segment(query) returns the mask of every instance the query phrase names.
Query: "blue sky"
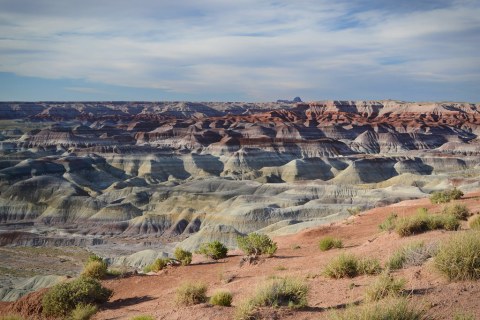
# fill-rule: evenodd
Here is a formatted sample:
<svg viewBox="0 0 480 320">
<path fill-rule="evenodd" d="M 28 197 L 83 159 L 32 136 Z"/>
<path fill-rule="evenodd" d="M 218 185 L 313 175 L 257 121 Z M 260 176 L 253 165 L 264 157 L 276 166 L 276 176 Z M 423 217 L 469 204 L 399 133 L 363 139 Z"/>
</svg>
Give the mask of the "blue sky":
<svg viewBox="0 0 480 320">
<path fill-rule="evenodd" d="M 344 99 L 395 99 L 413 101 L 437 100 L 480 102 L 480 0 L 379 1 L 269 0 L 238 0 L 234 1 L 204 0 L 163 1 L 159 0 L 0 0 L 0 100 L 184 100 L 207 101 L 269 101 L 300 96 L 305 100 Z"/>
</svg>

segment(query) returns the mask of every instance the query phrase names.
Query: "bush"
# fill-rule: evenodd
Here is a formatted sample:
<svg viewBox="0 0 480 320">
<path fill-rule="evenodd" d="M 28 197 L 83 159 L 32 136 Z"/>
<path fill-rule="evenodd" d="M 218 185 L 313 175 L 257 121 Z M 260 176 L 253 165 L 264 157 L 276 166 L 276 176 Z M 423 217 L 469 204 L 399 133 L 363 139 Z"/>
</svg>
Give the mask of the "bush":
<svg viewBox="0 0 480 320">
<path fill-rule="evenodd" d="M 329 319 L 334 320 L 409 320 L 419 320 L 426 319 L 425 315 L 425 311 L 414 306 L 412 306 L 406 299 L 402 298 L 400 299 L 387 299 L 377 302 L 368 304 L 358 307 L 351 307 L 343 312 L 334 312 L 329 315 Z"/>
<path fill-rule="evenodd" d="M 343 246 L 342 240 L 337 238 L 333 238 L 333 237 L 328 236 L 319 240 L 319 249 L 322 251 L 326 251 L 335 248 L 342 248 Z"/>
<path fill-rule="evenodd" d="M 439 229 L 452 230 L 456 230 L 460 227 L 460 223 L 456 217 L 452 215 L 448 214 L 440 214 L 430 215 L 424 212 L 421 212 L 409 217 L 405 217 L 398 219 L 395 227 L 395 231 L 401 236 L 408 236 L 425 232 L 431 230 Z"/>
<path fill-rule="evenodd" d="M 254 320 L 258 318 L 255 315 L 255 310 L 256 306 L 253 301 L 254 300 L 248 299 L 239 304 L 236 308 L 235 311 L 234 319 L 237 320 Z"/>
<path fill-rule="evenodd" d="M 70 320 L 88 320 L 96 313 L 98 309 L 96 305 L 88 304 L 80 304 L 75 307 L 70 316 Z"/>
<path fill-rule="evenodd" d="M 86 277 L 97 279 L 103 279 L 107 274 L 107 265 L 105 262 L 96 260 L 89 260 L 89 261 L 85 266 L 81 274 L 81 276 Z"/>
<path fill-rule="evenodd" d="M 466 206 L 462 204 L 452 204 L 454 205 L 446 206 L 441 213 L 451 215 L 455 217 L 460 220 L 467 220 L 468 218 L 471 214 Z"/>
<path fill-rule="evenodd" d="M 214 305 L 230 307 L 233 298 L 231 292 L 221 290 L 223 291 L 218 291 L 214 293 L 210 299 L 210 304 Z"/>
<path fill-rule="evenodd" d="M 256 256 L 264 254 L 271 256 L 276 252 L 277 248 L 277 244 L 269 237 L 267 235 L 255 233 L 251 233 L 247 236 L 241 236 L 237 237 L 237 242 L 239 249 L 243 251 L 247 255 L 254 255 Z"/>
<path fill-rule="evenodd" d="M 177 304 L 184 305 L 192 305 L 201 303 L 206 302 L 207 298 L 206 295 L 207 289 L 207 285 L 200 283 L 184 282 L 176 291 L 176 296 L 175 300 Z"/>
<path fill-rule="evenodd" d="M 454 235 L 442 243 L 436 256 L 434 261 L 436 268 L 450 280 L 473 280 L 480 279 L 480 232 L 476 231 L 470 231 Z"/>
<path fill-rule="evenodd" d="M 451 201 L 451 200 L 455 200 L 459 199 L 464 195 L 463 192 L 455 188 L 451 190 L 450 190 L 434 192 L 432 194 L 430 197 L 431 202 L 434 204 L 447 203 Z"/>
<path fill-rule="evenodd" d="M 102 287 L 98 281 L 92 278 L 81 277 L 70 282 L 61 283 L 56 285 L 47 291 L 42 300 L 43 312 L 46 316 L 60 317 L 65 316 L 79 305 L 82 304 L 100 304 L 106 302 L 114 292 L 106 288 Z"/>
<path fill-rule="evenodd" d="M 172 260 L 168 258 L 157 258 L 153 263 L 143 268 L 143 270 L 145 273 L 152 272 L 157 272 L 166 268 L 170 262 Z"/>
<path fill-rule="evenodd" d="M 361 274 L 376 274 L 381 271 L 380 262 L 376 259 L 365 258 L 363 259 L 359 259 L 355 256 L 351 254 L 346 254 L 342 253 L 341 255 L 331 260 L 327 265 L 324 271 L 324 275 L 328 277 L 337 279 L 346 277 L 351 278 Z"/>
<path fill-rule="evenodd" d="M 474 230 L 480 230 L 480 215 L 475 217 L 469 222 L 469 224 L 470 228 Z"/>
<path fill-rule="evenodd" d="M 475 315 L 467 313 L 458 313 L 454 314 L 453 320 L 476 320 Z"/>
<path fill-rule="evenodd" d="M 156 319 L 152 316 L 148 315 L 138 315 L 140 316 L 135 316 L 132 318 L 129 319 L 131 320 L 154 320 Z"/>
<path fill-rule="evenodd" d="M 389 269 L 394 270 L 401 269 L 405 267 L 422 265 L 426 260 L 432 257 L 436 254 L 438 247 L 434 244 L 426 245 L 422 242 L 415 242 L 406 245 L 394 252 L 386 264 Z"/>
<path fill-rule="evenodd" d="M 220 242 L 218 241 L 214 241 L 209 243 L 204 243 L 202 244 L 197 252 L 204 255 L 208 258 L 210 258 L 214 260 L 218 260 L 227 257 L 228 250 L 227 247 Z"/>
<path fill-rule="evenodd" d="M 176 260 L 180 261 L 180 263 L 184 266 L 191 264 L 192 258 L 192 253 L 183 249 L 179 247 L 177 247 L 174 253 L 174 256 Z"/>
<path fill-rule="evenodd" d="M 379 229 L 383 231 L 391 231 L 395 229 L 395 227 L 398 216 L 396 213 L 390 213 L 390 215 L 379 225 Z"/>
<path fill-rule="evenodd" d="M 402 292 L 406 284 L 406 280 L 402 278 L 400 279 L 396 279 L 390 275 L 384 274 L 377 279 L 367 288 L 366 293 L 366 301 L 377 301 L 382 299 L 386 297 L 392 297 L 399 296 Z"/>
</svg>

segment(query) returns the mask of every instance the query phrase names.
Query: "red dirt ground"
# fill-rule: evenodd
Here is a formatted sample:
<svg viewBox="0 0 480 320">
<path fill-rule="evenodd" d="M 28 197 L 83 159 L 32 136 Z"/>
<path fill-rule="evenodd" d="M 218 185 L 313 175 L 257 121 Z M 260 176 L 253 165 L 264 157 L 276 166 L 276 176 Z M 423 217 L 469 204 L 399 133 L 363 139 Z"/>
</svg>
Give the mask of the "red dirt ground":
<svg viewBox="0 0 480 320">
<path fill-rule="evenodd" d="M 329 260 L 343 251 L 351 253 L 361 257 L 365 256 L 379 258 L 383 264 L 395 250 L 407 243 L 420 240 L 428 243 L 442 240 L 459 231 L 433 231 L 409 237 L 401 238 L 396 233 L 381 232 L 377 227 L 391 212 L 395 212 L 400 216 L 413 214 L 419 207 L 426 207 L 432 212 L 441 211 L 442 205 L 432 205 L 428 199 L 422 199 L 402 202 L 391 206 L 373 209 L 341 222 L 306 230 L 297 234 L 275 238 L 279 248 L 275 257 L 265 259 L 256 265 L 239 266 L 240 252 L 231 252 L 229 257 L 218 262 L 211 262 L 200 256 L 194 256 L 193 264 L 186 267 L 173 267 L 154 275 L 137 275 L 122 279 L 106 280 L 102 283 L 115 291 L 110 301 L 102 306 L 93 319 L 128 319 L 137 315 L 150 315 L 158 319 L 210 319 L 232 319 L 236 305 L 253 293 L 257 286 L 272 276 L 297 276 L 306 279 L 310 286 L 307 308 L 291 310 L 286 308 L 268 309 L 262 313 L 269 319 L 327 319 L 330 310 L 343 308 L 347 304 L 362 301 L 366 288 L 377 276 L 362 276 L 349 279 L 332 280 L 321 275 L 323 268 Z M 427 261 L 424 265 L 395 271 L 394 276 L 407 278 L 407 288 L 411 293 L 411 299 L 428 309 L 428 315 L 435 319 L 452 319 L 457 312 L 466 312 L 474 315 L 480 320 L 480 281 L 449 282 L 434 270 L 431 261 Z M 175 289 L 184 281 L 204 282 L 209 286 L 208 295 L 219 289 L 227 289 L 233 293 L 233 307 L 221 307 L 202 304 L 187 307 L 174 305 Z M 327 235 L 342 238 L 345 248 L 321 252 L 318 248 L 318 239 Z M 25 306 L 27 300 L 34 304 L 32 300 L 40 301 L 38 293 L 34 293 L 14 303 L 0 303 L 0 314 L 19 310 L 20 305 Z M 480 192 L 468 194 L 462 201 L 472 212 L 480 212 Z M 462 228 L 467 229 L 467 223 L 463 221 Z M 35 310 L 35 306 L 28 306 L 28 310 Z M 226 278 L 232 278 L 230 282 L 226 284 Z"/>
</svg>

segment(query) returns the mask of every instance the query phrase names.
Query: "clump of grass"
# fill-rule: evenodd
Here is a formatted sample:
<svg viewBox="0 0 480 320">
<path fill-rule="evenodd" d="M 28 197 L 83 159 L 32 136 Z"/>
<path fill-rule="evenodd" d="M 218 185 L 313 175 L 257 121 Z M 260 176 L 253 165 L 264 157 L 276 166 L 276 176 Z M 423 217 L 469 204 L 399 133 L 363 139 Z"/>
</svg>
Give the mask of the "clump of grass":
<svg viewBox="0 0 480 320">
<path fill-rule="evenodd" d="M 202 303 L 207 301 L 206 293 L 207 291 L 207 285 L 202 283 L 184 282 L 176 291 L 176 296 L 175 300 L 177 304 L 182 305 L 187 305 L 185 306 L 192 305 Z"/>
<path fill-rule="evenodd" d="M 436 256 L 434 261 L 436 268 L 450 280 L 475 280 L 480 279 L 480 232 L 476 231 L 470 231 L 454 235 L 442 243 Z"/>
<path fill-rule="evenodd" d="M 183 248 L 178 247 L 175 249 L 174 256 L 176 260 L 177 260 L 184 266 L 191 264 L 192 260 L 192 253 L 189 251 L 181 249 Z"/>
<path fill-rule="evenodd" d="M 69 319 L 72 320 L 88 320 L 98 311 L 98 307 L 96 305 L 90 304 L 78 304 L 72 312 Z"/>
<path fill-rule="evenodd" d="M 469 222 L 469 225 L 472 230 L 480 230 L 480 215 L 479 215 L 475 217 Z"/>
<path fill-rule="evenodd" d="M 299 245 L 292 245 L 292 249 L 295 250 L 301 249 L 301 246 Z"/>
<path fill-rule="evenodd" d="M 468 218 L 471 214 L 469 210 L 465 205 L 461 204 L 452 204 L 454 205 L 449 205 L 443 208 L 442 213 L 445 214 L 449 214 L 455 216 L 457 219 L 462 220 L 467 220 Z"/>
<path fill-rule="evenodd" d="M 148 315 L 138 315 L 140 316 L 135 316 L 129 319 L 132 320 L 154 320 L 156 319 L 152 316 Z"/>
<path fill-rule="evenodd" d="M 332 260 L 327 265 L 324 271 L 324 275 L 328 277 L 337 279 L 346 277 L 351 278 L 357 276 L 361 274 L 378 274 L 381 270 L 380 264 L 378 260 L 368 258 L 360 259 L 353 255 L 343 253 Z"/>
<path fill-rule="evenodd" d="M 354 216 L 358 215 L 361 211 L 362 210 L 358 207 L 350 207 L 352 208 L 347 208 L 347 212 L 351 215 Z"/>
<path fill-rule="evenodd" d="M 398 220 L 395 227 L 395 231 L 402 237 L 422 233 L 431 230 L 439 229 L 452 230 L 456 230 L 459 228 L 460 224 L 459 220 L 454 216 L 450 214 L 437 214 L 431 215 L 424 212 L 420 212 L 412 216 L 400 218 Z"/>
<path fill-rule="evenodd" d="M 157 272 L 166 268 L 170 262 L 172 260 L 168 258 L 158 258 L 151 264 L 144 267 L 143 270 L 145 273 L 152 272 Z"/>
<path fill-rule="evenodd" d="M 326 251 L 335 248 L 341 248 L 343 247 L 343 243 L 341 239 L 332 237 L 330 236 L 328 236 L 321 239 L 320 239 L 318 244 L 321 251 Z"/>
<path fill-rule="evenodd" d="M 277 266 L 276 265 L 275 270 L 280 271 L 284 271 L 288 269 L 289 268 L 287 268 L 284 266 Z"/>
<path fill-rule="evenodd" d="M 221 290 L 214 293 L 210 299 L 210 304 L 214 305 L 230 307 L 233 297 L 230 291 Z"/>
<path fill-rule="evenodd" d="M 258 288 L 254 295 L 249 299 L 240 304 L 237 308 L 235 315 L 235 319 L 238 320 L 254 319 L 255 308 L 262 306 L 287 306 L 291 308 L 298 308 L 307 306 L 308 285 L 303 280 L 295 278 L 285 277 L 287 278 L 276 278 L 269 281 L 262 286 Z"/>
<path fill-rule="evenodd" d="M 398 250 L 394 252 L 387 262 L 386 267 L 393 270 L 401 269 L 405 267 L 422 265 L 426 260 L 434 256 L 438 250 L 438 246 L 434 244 L 425 245 L 424 242 L 414 242 L 404 246 Z"/>
<path fill-rule="evenodd" d="M 390 213 L 390 215 L 379 225 L 379 229 L 383 231 L 391 231 L 395 229 L 395 227 L 398 216 L 396 213 Z"/>
<path fill-rule="evenodd" d="M 406 284 L 406 280 L 402 278 L 397 279 L 387 273 L 383 274 L 370 285 L 367 289 L 365 294 L 366 296 L 366 301 L 370 302 L 373 301 L 377 301 L 387 297 L 393 297 L 400 296 Z"/>
<path fill-rule="evenodd" d="M 420 320 L 427 319 L 425 315 L 425 311 L 409 303 L 407 299 L 403 298 L 394 298 L 392 299 L 385 299 L 374 303 L 370 303 L 360 306 L 347 308 L 347 310 L 342 312 L 332 312 L 329 316 L 329 320 L 406 320 Z"/>
</svg>

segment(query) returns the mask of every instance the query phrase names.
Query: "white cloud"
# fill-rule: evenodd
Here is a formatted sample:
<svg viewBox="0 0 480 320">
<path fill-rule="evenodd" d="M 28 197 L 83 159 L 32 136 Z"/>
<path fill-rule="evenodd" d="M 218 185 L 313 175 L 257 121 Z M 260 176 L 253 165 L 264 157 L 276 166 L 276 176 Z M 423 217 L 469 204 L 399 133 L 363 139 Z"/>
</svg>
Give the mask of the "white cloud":
<svg viewBox="0 0 480 320">
<path fill-rule="evenodd" d="M 35 77 L 84 79 L 91 82 L 142 88 L 155 88 L 178 93 L 195 93 L 238 92 L 251 99 L 274 99 L 305 92 L 314 98 L 315 91 L 323 95 L 340 89 L 349 94 L 356 91 L 360 82 L 375 81 L 379 78 L 401 78 L 405 81 L 450 82 L 454 85 L 467 81 L 480 82 L 479 58 L 480 5 L 473 1 L 454 1 L 448 7 L 420 10 L 402 10 L 397 12 L 389 8 L 359 8 L 358 3 L 304 0 L 300 1 L 257 1 L 249 0 L 230 2 L 210 0 L 198 2 L 190 1 L 142 1 L 134 3 L 130 1 L 41 1 L 0 1 L 0 57 L 0 71 Z M 370 87 L 372 94 L 380 89 Z"/>
</svg>

